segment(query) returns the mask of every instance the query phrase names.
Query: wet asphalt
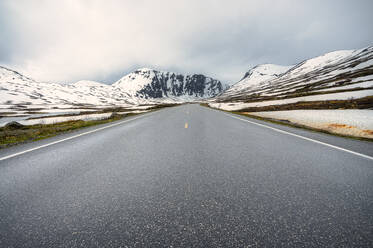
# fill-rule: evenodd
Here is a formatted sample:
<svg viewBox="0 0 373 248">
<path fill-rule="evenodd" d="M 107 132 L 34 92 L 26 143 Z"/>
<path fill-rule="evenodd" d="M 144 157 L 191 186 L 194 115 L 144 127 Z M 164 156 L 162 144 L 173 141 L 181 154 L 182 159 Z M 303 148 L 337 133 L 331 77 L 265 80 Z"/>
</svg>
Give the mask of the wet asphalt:
<svg viewBox="0 0 373 248">
<path fill-rule="evenodd" d="M 223 113 L 197 105 L 184 105 L 146 114 L 138 119 L 0 161 L 0 247 L 373 247 L 373 161 L 359 156 L 235 119 Z M 271 124 L 265 124 L 368 155 L 373 154 L 373 142 L 358 141 Z M 0 157 L 35 147 L 76 134 L 72 133 L 37 142 L 0 150 Z M 98 127 L 77 131 L 81 133 Z"/>
</svg>

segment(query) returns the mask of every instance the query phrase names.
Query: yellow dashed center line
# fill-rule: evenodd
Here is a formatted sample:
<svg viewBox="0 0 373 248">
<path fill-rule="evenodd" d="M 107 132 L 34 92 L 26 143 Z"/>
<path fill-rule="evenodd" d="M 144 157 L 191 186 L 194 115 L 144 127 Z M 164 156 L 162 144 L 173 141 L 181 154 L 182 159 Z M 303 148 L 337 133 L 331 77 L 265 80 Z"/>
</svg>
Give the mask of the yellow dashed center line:
<svg viewBox="0 0 373 248">
<path fill-rule="evenodd" d="M 185 128 L 188 128 L 188 123 L 185 123 Z"/>
</svg>

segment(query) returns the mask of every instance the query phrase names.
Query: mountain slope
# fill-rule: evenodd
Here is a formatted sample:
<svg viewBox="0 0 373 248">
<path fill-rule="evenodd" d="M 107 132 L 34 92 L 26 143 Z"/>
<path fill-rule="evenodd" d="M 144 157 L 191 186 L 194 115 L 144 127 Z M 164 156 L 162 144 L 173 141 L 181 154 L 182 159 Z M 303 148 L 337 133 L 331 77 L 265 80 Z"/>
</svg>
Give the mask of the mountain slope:
<svg viewBox="0 0 373 248">
<path fill-rule="evenodd" d="M 102 105 L 129 104 L 133 103 L 129 95 L 123 92 L 112 90 L 112 86 L 90 81 L 80 81 L 74 84 L 66 85 L 55 83 L 38 82 L 19 73 L 10 69 L 4 67 L 0 67 L 0 104 L 24 104 L 28 105 L 35 104 L 79 104 Z"/>
<path fill-rule="evenodd" d="M 246 73 L 244 78 L 215 99 L 216 102 L 258 102 L 258 107 L 277 100 L 290 99 L 299 97 L 303 97 L 302 101 L 306 100 L 307 96 L 320 96 L 320 99 L 334 99 L 338 93 L 339 100 L 344 95 L 349 98 L 357 98 L 371 95 L 371 89 L 373 89 L 373 46 L 362 49 L 339 51 L 328 53 L 321 56 L 304 61 L 292 67 L 278 67 L 280 74 L 275 73 L 275 67 L 267 65 L 258 66 Z M 266 74 L 261 72 L 262 68 L 266 68 L 271 72 Z M 273 104 L 279 104 L 282 102 L 277 102 Z M 255 106 L 254 103 L 249 106 Z"/>
<path fill-rule="evenodd" d="M 219 81 L 202 75 L 196 75 L 186 76 L 169 72 L 162 72 L 149 69 L 141 69 L 127 75 L 114 84 L 110 85 L 97 82 L 84 80 L 71 84 L 66 85 L 55 83 L 38 82 L 15 71 L 4 67 L 0 67 L 0 104 L 8 104 L 6 105 L 19 104 L 27 105 L 36 104 L 78 104 L 101 105 L 121 105 L 156 104 L 164 102 L 181 102 L 199 100 L 215 96 L 223 91 L 227 87 Z"/>
<path fill-rule="evenodd" d="M 260 87 L 261 83 L 270 80 L 280 77 L 281 75 L 293 67 L 291 66 L 285 66 L 270 64 L 261 64 L 263 65 L 258 65 L 246 72 L 243 78 L 237 83 L 232 87 L 225 91 L 224 94 L 228 94 L 233 93 L 237 91 L 241 91 L 249 88 L 256 87 Z"/>
<path fill-rule="evenodd" d="M 153 69 L 142 68 L 131 73 L 125 76 L 113 84 L 114 87 L 119 88 L 133 96 L 148 99 L 170 98 L 174 99 L 187 100 L 185 101 L 213 97 L 221 93 L 227 86 L 223 84 L 219 81 L 199 74 L 189 75 L 185 75 L 168 72 L 152 70 Z"/>
</svg>

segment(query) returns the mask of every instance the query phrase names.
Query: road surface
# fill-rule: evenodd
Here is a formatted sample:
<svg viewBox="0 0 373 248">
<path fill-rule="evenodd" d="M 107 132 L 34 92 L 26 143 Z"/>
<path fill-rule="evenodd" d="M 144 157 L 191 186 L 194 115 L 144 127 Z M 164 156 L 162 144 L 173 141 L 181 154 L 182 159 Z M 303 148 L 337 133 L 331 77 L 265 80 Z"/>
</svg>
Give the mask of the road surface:
<svg viewBox="0 0 373 248">
<path fill-rule="evenodd" d="M 90 128 L 40 141 L 0 150 L 0 247 L 264 247 L 373 247 L 373 143 L 353 140 L 263 122 L 242 117 L 235 116 L 196 105 L 183 105 L 129 118 L 123 122 Z"/>
</svg>

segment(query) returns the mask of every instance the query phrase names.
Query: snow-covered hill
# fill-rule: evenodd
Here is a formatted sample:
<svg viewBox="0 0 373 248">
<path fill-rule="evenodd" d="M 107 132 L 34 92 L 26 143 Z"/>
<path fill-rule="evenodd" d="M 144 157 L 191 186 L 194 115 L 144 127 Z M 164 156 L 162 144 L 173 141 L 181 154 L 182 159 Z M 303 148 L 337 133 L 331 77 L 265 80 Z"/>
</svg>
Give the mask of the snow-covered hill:
<svg viewBox="0 0 373 248">
<path fill-rule="evenodd" d="M 218 105 L 223 108 L 226 104 L 231 109 L 237 109 L 277 105 L 307 101 L 342 100 L 362 98 L 373 95 L 373 46 L 362 49 L 331 52 L 321 56 L 304 61 L 294 66 L 282 66 L 270 64 L 259 65 L 246 72 L 243 78 L 230 88 L 225 84 L 215 79 L 198 74 L 186 75 L 143 68 L 130 73 L 111 85 L 90 81 L 80 81 L 69 85 L 53 83 L 38 82 L 15 71 L 4 67 L 0 67 L 0 104 L 13 105 L 58 104 L 107 106 L 189 102 L 197 100 L 207 100 Z"/>
<path fill-rule="evenodd" d="M 223 92 L 228 87 L 219 81 L 200 74 L 186 75 L 178 74 L 170 72 L 159 71 L 146 68 L 142 68 L 131 73 L 125 76 L 113 84 L 114 87 L 119 88 L 134 97 L 138 97 L 144 99 L 155 99 L 170 98 L 182 101 L 191 101 L 200 99 L 213 97 Z"/>
<path fill-rule="evenodd" d="M 261 83 L 270 80 L 280 77 L 281 75 L 292 68 L 292 66 L 284 66 L 272 64 L 261 64 L 263 65 L 258 65 L 246 72 L 243 78 L 237 83 L 232 87 L 225 91 L 224 95 L 225 94 L 229 95 L 230 94 L 234 94 L 235 92 L 244 90 L 250 87 L 260 87 Z"/>
<path fill-rule="evenodd" d="M 0 104 L 12 105 L 19 104 L 27 105 L 70 104 L 108 105 L 123 104 L 134 104 L 129 95 L 124 92 L 119 92 L 111 89 L 112 87 L 101 83 L 88 81 L 80 81 L 76 83 L 68 85 L 64 85 L 55 83 L 38 82 L 19 73 L 10 69 L 4 67 L 0 67 Z"/>
<path fill-rule="evenodd" d="M 337 100 L 358 99 L 373 95 L 373 45 L 367 48 L 356 50 L 347 50 L 331 52 L 315 58 L 304 61 L 294 66 L 259 65 L 247 72 L 242 80 L 241 80 L 214 100 L 214 106 L 218 106 L 222 108 L 236 110 L 240 109 L 294 103 L 304 101 L 316 101 Z"/>
<path fill-rule="evenodd" d="M 94 81 L 86 80 L 81 80 L 72 84 L 77 87 L 92 87 L 105 88 L 110 87 L 109 85 Z"/>
<path fill-rule="evenodd" d="M 71 84 L 60 84 L 54 83 L 38 82 L 15 71 L 4 67 L 0 67 L 0 104 L 12 105 L 16 104 L 31 105 L 65 104 L 94 105 L 98 106 L 103 105 L 124 105 L 155 104 L 165 102 L 178 102 L 198 100 L 215 96 L 223 91 L 225 85 L 218 81 L 211 78 L 200 75 L 185 76 L 169 72 L 163 72 L 147 69 L 141 69 L 127 75 L 114 84 L 110 85 L 97 82 L 84 80 Z"/>
</svg>

